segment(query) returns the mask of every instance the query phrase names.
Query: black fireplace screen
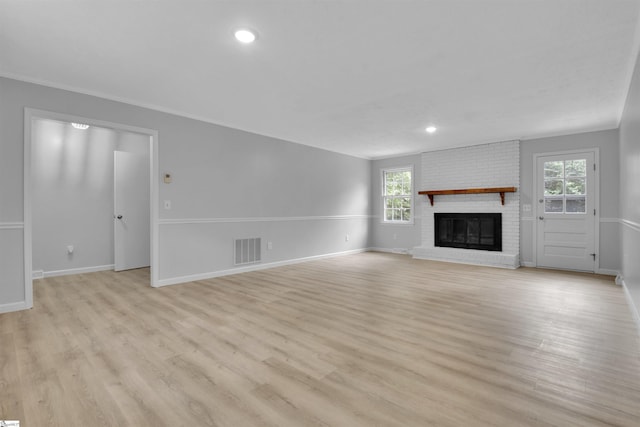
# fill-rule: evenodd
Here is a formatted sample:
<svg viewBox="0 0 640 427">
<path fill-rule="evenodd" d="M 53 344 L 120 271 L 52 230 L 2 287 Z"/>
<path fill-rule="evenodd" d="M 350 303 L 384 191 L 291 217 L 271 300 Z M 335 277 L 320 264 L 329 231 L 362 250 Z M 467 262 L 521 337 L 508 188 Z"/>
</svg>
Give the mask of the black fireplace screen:
<svg viewBox="0 0 640 427">
<path fill-rule="evenodd" d="M 501 213 L 434 213 L 435 235 L 435 246 L 440 247 L 448 247 L 494 251 L 502 251 L 502 240 Z"/>
</svg>

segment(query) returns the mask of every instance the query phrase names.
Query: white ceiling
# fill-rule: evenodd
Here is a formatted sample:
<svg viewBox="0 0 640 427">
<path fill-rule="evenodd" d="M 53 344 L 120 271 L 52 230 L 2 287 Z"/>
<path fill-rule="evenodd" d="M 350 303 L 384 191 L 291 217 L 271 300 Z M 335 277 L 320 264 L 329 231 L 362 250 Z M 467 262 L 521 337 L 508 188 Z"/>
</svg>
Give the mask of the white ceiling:
<svg viewBox="0 0 640 427">
<path fill-rule="evenodd" d="M 523 139 L 618 127 L 636 55 L 640 0 L 368 0 L 140 1 L 96 0 L 62 1 L 0 0 L 0 74 L 133 103 L 308 145 L 366 158 L 374 158 L 513 139 Z M 233 30 L 244 25 L 256 29 L 259 35 L 254 45 L 241 45 L 233 39 Z M 432 136 L 423 131 L 430 123 L 439 128 Z"/>
</svg>

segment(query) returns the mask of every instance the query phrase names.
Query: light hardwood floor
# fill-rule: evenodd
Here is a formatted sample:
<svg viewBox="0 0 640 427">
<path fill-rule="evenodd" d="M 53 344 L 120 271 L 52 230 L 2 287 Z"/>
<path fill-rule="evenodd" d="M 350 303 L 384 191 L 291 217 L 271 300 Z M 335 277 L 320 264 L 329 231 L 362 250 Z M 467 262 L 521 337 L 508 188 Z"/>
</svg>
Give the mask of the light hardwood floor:
<svg viewBox="0 0 640 427">
<path fill-rule="evenodd" d="M 610 277 L 531 269 L 507 270 L 415 260 L 401 255 L 366 253 L 157 289 L 148 288 L 148 271 L 108 272 L 36 280 L 34 310 L 0 315 L 0 419 L 20 419 L 23 426 L 400 426 L 601 426 L 605 425 L 640 426 L 640 342 L 622 290 Z"/>
</svg>

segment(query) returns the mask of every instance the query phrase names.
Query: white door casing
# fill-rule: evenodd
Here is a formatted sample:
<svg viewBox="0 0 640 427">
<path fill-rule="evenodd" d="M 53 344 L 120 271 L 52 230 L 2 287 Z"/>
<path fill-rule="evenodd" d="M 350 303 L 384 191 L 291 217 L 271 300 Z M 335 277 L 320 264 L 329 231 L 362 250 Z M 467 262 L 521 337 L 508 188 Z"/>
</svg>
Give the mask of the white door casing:
<svg viewBox="0 0 640 427">
<path fill-rule="evenodd" d="M 114 257 L 115 271 L 119 271 L 150 266 L 150 262 L 149 189 L 149 161 L 147 157 L 141 154 L 118 151 L 114 151 Z"/>
<path fill-rule="evenodd" d="M 597 224 L 598 197 L 597 164 L 597 151 L 590 151 L 558 153 L 535 156 L 536 184 L 535 200 L 536 210 L 536 248 L 536 266 L 573 270 L 595 272 L 597 268 Z"/>
</svg>

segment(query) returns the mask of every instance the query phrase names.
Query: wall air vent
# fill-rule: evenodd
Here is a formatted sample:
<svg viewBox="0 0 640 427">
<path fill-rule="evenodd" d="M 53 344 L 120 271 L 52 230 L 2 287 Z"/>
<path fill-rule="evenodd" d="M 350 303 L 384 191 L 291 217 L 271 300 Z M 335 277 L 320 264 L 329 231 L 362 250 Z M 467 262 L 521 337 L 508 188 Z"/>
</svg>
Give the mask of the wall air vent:
<svg viewBox="0 0 640 427">
<path fill-rule="evenodd" d="M 234 265 L 240 265 L 257 263 L 261 261 L 261 238 L 247 238 L 243 239 L 234 239 L 235 257 Z"/>
</svg>

